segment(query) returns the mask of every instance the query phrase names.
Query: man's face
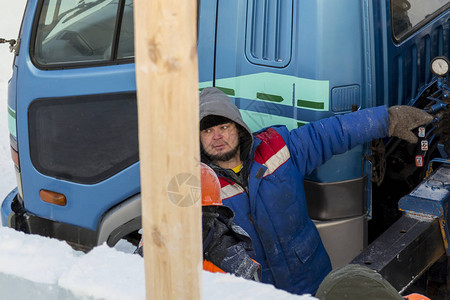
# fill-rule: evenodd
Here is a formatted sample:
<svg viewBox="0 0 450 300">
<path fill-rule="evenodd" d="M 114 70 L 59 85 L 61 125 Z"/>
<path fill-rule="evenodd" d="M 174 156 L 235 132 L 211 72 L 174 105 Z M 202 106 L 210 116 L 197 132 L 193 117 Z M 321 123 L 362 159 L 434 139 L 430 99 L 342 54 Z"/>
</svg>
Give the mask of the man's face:
<svg viewBox="0 0 450 300">
<path fill-rule="evenodd" d="M 211 160 L 216 162 L 221 161 L 225 162 L 230 160 L 234 158 L 239 155 L 239 139 L 238 130 L 234 122 L 229 122 L 202 130 L 200 133 L 200 138 L 202 146 L 204 150 Z"/>
</svg>

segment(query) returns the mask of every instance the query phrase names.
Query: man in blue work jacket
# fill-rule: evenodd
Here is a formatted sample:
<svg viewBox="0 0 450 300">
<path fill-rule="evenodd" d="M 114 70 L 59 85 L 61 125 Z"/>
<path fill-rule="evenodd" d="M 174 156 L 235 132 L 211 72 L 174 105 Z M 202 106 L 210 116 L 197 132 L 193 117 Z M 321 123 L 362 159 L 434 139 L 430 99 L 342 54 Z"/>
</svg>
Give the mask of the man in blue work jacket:
<svg viewBox="0 0 450 300">
<path fill-rule="evenodd" d="M 238 109 L 226 95 L 216 88 L 205 88 L 200 95 L 200 134 L 202 157 L 202 162 L 206 163 L 217 173 L 221 186 L 221 195 L 224 205 L 230 207 L 235 213 L 235 222 L 250 234 L 255 250 L 255 260 L 262 265 L 262 282 L 274 284 L 278 288 L 297 294 L 314 294 L 322 280 L 331 271 L 331 264 L 320 238 L 318 231 L 308 215 L 303 184 L 304 177 L 336 154 L 342 153 L 357 145 L 378 138 L 392 135 L 413 142 L 418 138 L 409 130 L 431 121 L 433 117 L 418 109 L 406 106 L 398 106 L 387 109 L 383 106 L 359 111 L 313 122 L 291 131 L 284 126 L 273 126 L 252 134 L 244 122 Z"/>
</svg>

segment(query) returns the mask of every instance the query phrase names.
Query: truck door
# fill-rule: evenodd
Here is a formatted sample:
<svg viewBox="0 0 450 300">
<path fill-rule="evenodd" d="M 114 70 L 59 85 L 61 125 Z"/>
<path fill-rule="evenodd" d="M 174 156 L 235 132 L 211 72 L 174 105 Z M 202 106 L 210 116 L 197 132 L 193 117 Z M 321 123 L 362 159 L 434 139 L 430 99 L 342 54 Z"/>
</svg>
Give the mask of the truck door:
<svg viewBox="0 0 450 300">
<path fill-rule="evenodd" d="M 109 208 L 140 191 L 138 155 L 136 91 L 134 70 L 133 15 L 133 0 L 89 0 L 83 1 L 61 0 L 30 0 L 24 22 L 21 45 L 21 52 L 17 59 L 18 72 L 16 106 L 17 136 L 24 204 L 27 211 L 36 216 L 90 230 L 93 236 L 102 213 Z M 45 196 L 49 192 L 58 197 L 65 197 L 65 202 L 60 204 L 48 203 Z"/>
</svg>

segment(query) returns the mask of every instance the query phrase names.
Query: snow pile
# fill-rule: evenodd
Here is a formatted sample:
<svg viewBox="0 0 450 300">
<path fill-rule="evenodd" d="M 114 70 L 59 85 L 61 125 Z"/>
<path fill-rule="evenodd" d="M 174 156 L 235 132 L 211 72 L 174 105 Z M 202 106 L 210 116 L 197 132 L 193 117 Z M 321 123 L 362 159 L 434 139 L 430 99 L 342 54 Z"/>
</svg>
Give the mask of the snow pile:
<svg viewBox="0 0 450 300">
<path fill-rule="evenodd" d="M 48 290 L 45 296 L 67 294 L 73 293 L 73 297 L 101 299 L 145 299 L 145 280 L 143 260 L 140 256 L 122 252 L 104 245 L 95 248 L 87 254 L 72 249 L 67 243 L 41 236 L 24 234 L 9 228 L 0 227 L 0 274 L 5 275 L 10 275 L 24 279 L 38 284 L 34 286 L 38 289 Z M 28 283 L 26 282 L 9 293 L 16 297 L 19 289 L 28 288 Z M 61 288 L 68 290 L 63 292 Z"/>
<path fill-rule="evenodd" d="M 17 232 L 9 228 L 0 227 L 0 272 L 12 275 L 36 282 L 50 284 L 56 283 L 65 270 L 65 266 L 75 264 L 77 255 L 68 244 L 52 239 L 47 239 L 44 246 L 42 237 L 35 235 L 26 235 L 21 232 Z"/>
<path fill-rule="evenodd" d="M 0 299 L 27 299 L 32 295 L 33 299 L 109 299 L 113 300 L 138 299 L 145 299 L 145 282 L 144 261 L 140 256 L 123 252 L 105 245 L 97 247 L 87 254 L 74 250 L 66 243 L 53 239 L 21 233 L 9 228 L 0 227 Z M 227 274 L 215 274 L 203 271 L 203 299 L 253 299 L 257 300 L 272 299 L 316 299 L 307 295 L 301 296 L 293 295 L 269 285 L 246 280 Z M 129 251 L 135 247 L 122 245 L 118 247 Z"/>
<path fill-rule="evenodd" d="M 60 278 L 58 282 L 60 286 L 72 291 L 75 295 L 92 296 L 96 298 L 119 299 L 145 299 L 145 278 L 143 260 L 141 256 L 120 252 L 105 245 L 93 248 L 91 252 L 81 257 L 72 265 L 68 269 Z"/>
</svg>

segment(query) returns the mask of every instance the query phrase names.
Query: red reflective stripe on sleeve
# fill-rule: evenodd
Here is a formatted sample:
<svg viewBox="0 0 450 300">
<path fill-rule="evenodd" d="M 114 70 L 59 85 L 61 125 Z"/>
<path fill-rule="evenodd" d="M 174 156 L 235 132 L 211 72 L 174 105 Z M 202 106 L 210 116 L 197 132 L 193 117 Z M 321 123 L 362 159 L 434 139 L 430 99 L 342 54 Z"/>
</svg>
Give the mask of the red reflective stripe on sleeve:
<svg viewBox="0 0 450 300">
<path fill-rule="evenodd" d="M 281 135 L 272 128 L 270 128 L 265 131 L 255 136 L 261 140 L 261 144 L 256 148 L 254 160 L 258 163 L 263 164 L 269 159 L 283 148 L 286 144 Z"/>
</svg>

